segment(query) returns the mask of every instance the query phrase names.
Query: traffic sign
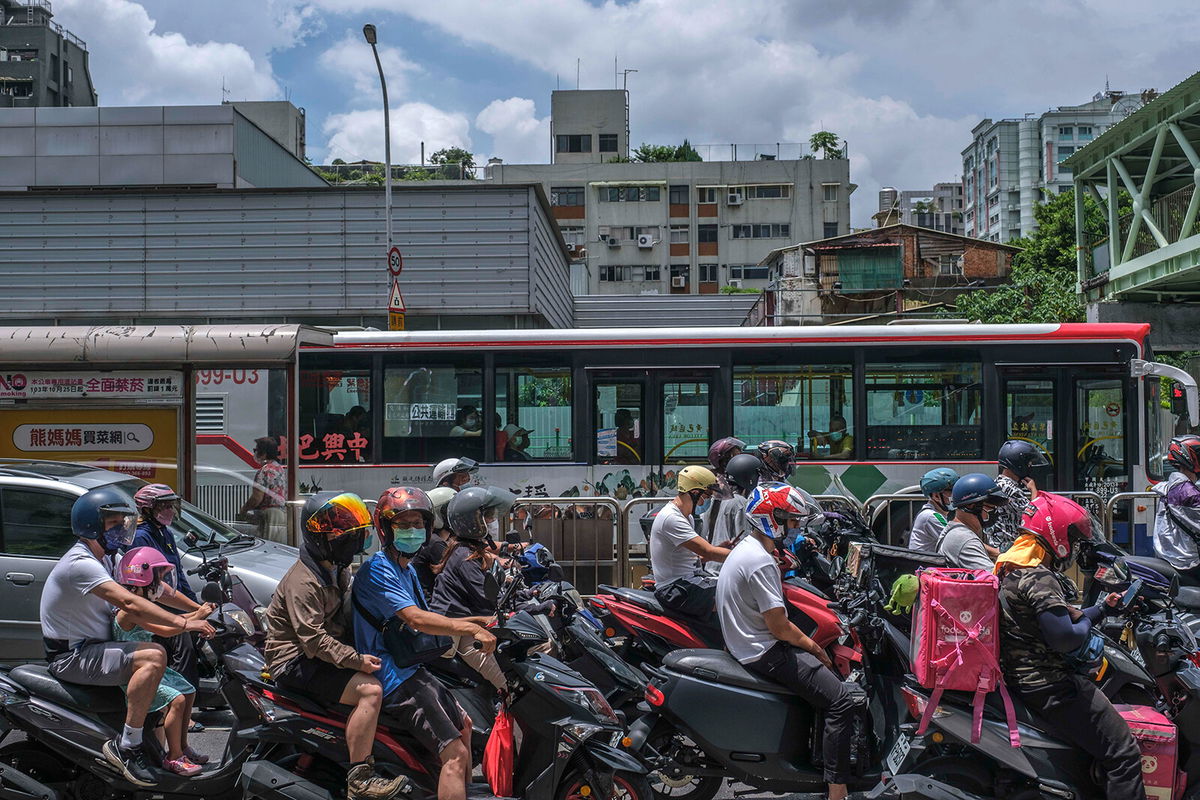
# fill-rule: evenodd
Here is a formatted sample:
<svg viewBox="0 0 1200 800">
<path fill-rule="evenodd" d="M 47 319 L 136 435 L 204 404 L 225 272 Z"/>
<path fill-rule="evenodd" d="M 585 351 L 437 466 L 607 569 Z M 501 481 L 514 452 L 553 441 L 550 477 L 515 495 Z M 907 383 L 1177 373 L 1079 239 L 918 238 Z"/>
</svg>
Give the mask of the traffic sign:
<svg viewBox="0 0 1200 800">
<path fill-rule="evenodd" d="M 405 330 L 405 314 L 401 312 L 389 312 L 389 330 L 396 331 Z"/>
<path fill-rule="evenodd" d="M 390 312 L 403 312 L 407 310 L 401 293 L 399 288 L 398 281 L 393 280 L 388 306 Z"/>
<path fill-rule="evenodd" d="M 398 277 L 402 270 L 403 266 L 403 261 L 400 249 L 396 246 L 392 246 L 389 250 L 387 256 L 387 265 L 389 273 L 394 277 Z"/>
</svg>

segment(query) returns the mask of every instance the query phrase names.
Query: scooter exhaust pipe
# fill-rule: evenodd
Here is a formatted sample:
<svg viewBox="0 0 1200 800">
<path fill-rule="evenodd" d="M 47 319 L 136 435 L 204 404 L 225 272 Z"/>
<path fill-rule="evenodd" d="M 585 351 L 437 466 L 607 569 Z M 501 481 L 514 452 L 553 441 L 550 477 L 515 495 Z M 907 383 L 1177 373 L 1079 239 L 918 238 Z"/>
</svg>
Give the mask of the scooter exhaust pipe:
<svg viewBox="0 0 1200 800">
<path fill-rule="evenodd" d="M 262 760 L 252 760 L 245 763 L 242 768 L 241 783 L 246 798 L 257 800 L 334 800 L 329 792 L 299 777 L 278 765 Z"/>
</svg>

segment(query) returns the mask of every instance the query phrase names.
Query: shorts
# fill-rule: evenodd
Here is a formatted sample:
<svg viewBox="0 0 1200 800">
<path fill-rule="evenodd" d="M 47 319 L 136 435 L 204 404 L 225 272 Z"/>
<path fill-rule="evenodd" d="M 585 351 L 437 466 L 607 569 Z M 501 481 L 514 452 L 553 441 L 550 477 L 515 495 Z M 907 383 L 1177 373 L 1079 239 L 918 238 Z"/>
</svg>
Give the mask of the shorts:
<svg viewBox="0 0 1200 800">
<path fill-rule="evenodd" d="M 280 672 L 274 675 L 274 680 L 277 685 L 314 699 L 327 706 L 339 704 L 345 689 L 358 672 L 357 670 L 342 668 L 324 660 L 301 655 L 286 664 Z"/>
<path fill-rule="evenodd" d="M 411 733 L 418 742 L 432 753 L 439 754 L 455 741 L 460 740 L 466 714 L 448 690 L 427 671 L 422 666 L 386 698 L 386 713 L 401 727 Z"/>
<path fill-rule="evenodd" d="M 144 643 L 109 641 L 83 645 L 57 658 L 49 664 L 48 671 L 57 679 L 70 683 L 100 686 L 124 686 L 129 682 L 134 670 L 134 654 Z"/>
</svg>

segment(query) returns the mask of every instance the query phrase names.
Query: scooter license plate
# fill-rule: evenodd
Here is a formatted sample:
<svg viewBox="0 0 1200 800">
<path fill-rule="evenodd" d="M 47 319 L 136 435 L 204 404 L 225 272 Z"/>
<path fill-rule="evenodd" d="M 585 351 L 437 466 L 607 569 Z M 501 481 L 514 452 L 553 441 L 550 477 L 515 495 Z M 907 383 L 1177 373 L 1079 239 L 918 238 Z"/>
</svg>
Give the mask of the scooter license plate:
<svg viewBox="0 0 1200 800">
<path fill-rule="evenodd" d="M 911 750 L 912 744 L 912 740 L 910 736 L 902 735 L 896 742 L 886 759 L 886 763 L 889 771 L 892 775 L 898 774 L 906 759 Z"/>
</svg>

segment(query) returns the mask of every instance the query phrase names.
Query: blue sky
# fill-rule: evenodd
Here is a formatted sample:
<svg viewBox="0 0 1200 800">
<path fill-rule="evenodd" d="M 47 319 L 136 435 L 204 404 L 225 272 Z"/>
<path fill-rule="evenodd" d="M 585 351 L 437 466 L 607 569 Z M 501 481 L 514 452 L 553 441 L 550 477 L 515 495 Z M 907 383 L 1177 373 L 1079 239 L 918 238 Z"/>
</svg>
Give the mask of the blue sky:
<svg viewBox="0 0 1200 800">
<path fill-rule="evenodd" d="M 1153 13 L 1122 0 L 1001 0 L 961 3 L 932 0 L 630 0 L 618 3 L 552 0 L 53 0 L 57 19 L 88 42 L 93 77 L 103 105 L 217 103 L 223 80 L 231 99 L 289 99 L 306 110 L 309 152 L 315 161 L 382 157 L 382 109 L 373 60 L 360 32 L 364 21 L 377 24 L 391 94 L 394 161 L 416 161 L 422 138 L 429 153 L 443 146 L 469 146 L 481 163 L 494 154 L 514 163 L 547 159 L 549 98 L 558 78 L 563 88 L 573 88 L 579 58 L 582 88 L 612 88 L 614 60 L 639 72 L 630 76 L 632 141 L 713 143 L 799 142 L 821 127 L 836 131 L 850 143 L 854 224 L 867 225 L 883 184 L 915 189 L 958 178 L 971 127 L 984 117 L 1009 117 L 1088 100 L 1109 81 L 1114 89 L 1168 88 L 1200 67 L 1194 51 L 1200 32 L 1194 1 L 1156 0 Z"/>
</svg>

